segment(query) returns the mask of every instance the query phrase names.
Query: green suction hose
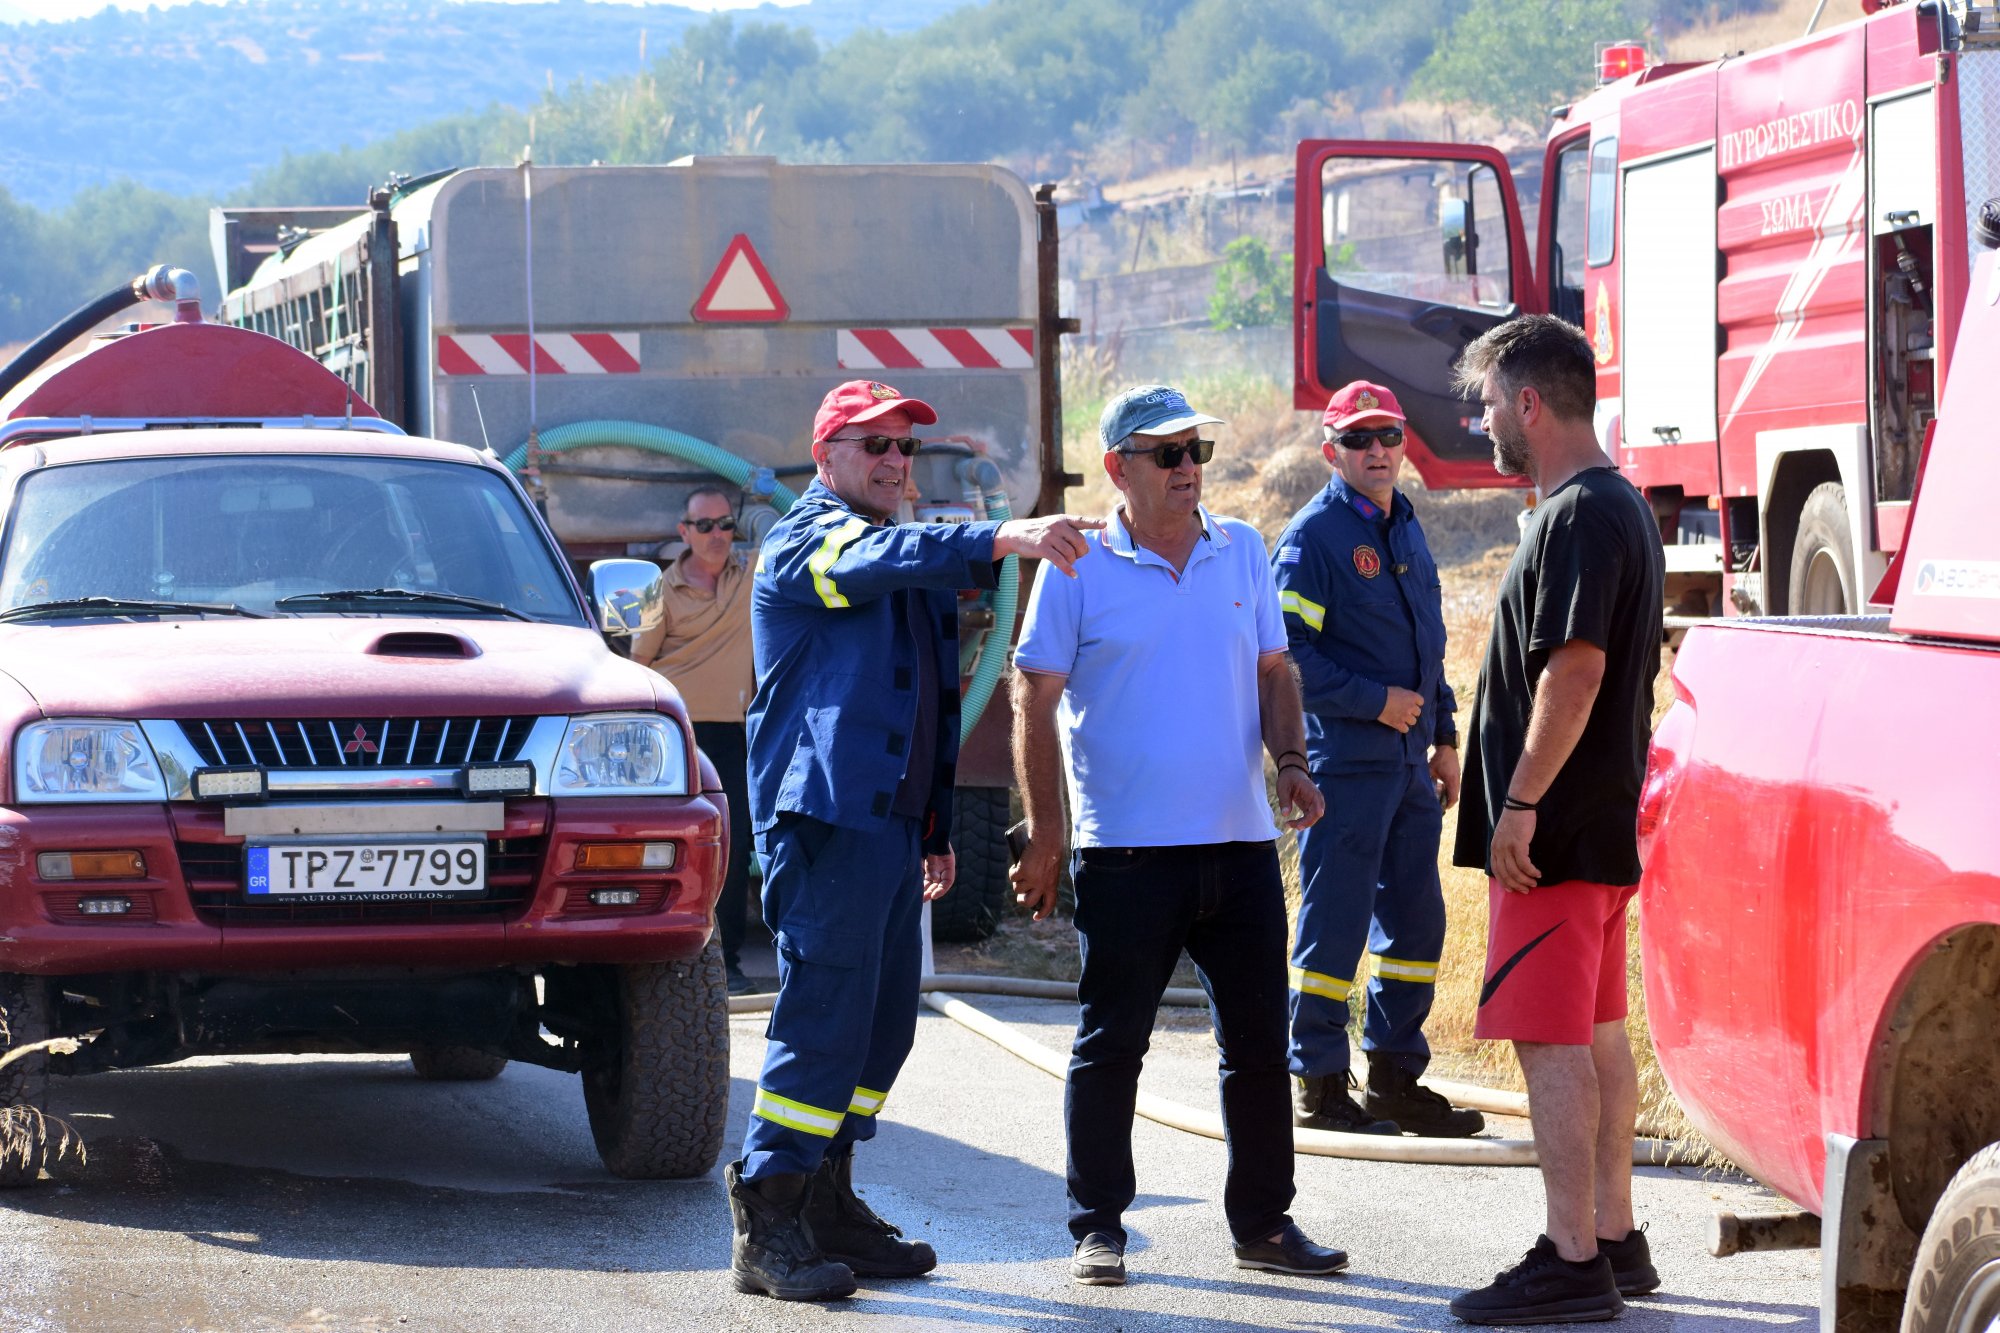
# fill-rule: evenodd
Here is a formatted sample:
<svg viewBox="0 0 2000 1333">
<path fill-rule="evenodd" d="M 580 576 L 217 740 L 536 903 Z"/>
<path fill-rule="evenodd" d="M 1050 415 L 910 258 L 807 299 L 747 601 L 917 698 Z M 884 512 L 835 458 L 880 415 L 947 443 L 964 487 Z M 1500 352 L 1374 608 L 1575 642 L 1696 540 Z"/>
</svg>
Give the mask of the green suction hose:
<svg viewBox="0 0 2000 1333">
<path fill-rule="evenodd" d="M 540 434 L 540 449 L 553 454 L 585 447 L 613 445 L 635 448 L 679 459 L 710 471 L 732 484 L 748 489 L 759 470 L 738 456 L 711 443 L 672 429 L 637 422 L 610 420 L 596 420 L 571 423 L 550 428 Z M 774 509 L 782 515 L 796 502 L 796 494 L 773 478 L 769 498 Z M 504 458 L 505 465 L 517 473 L 524 469 L 529 446 L 524 442 Z"/>
</svg>

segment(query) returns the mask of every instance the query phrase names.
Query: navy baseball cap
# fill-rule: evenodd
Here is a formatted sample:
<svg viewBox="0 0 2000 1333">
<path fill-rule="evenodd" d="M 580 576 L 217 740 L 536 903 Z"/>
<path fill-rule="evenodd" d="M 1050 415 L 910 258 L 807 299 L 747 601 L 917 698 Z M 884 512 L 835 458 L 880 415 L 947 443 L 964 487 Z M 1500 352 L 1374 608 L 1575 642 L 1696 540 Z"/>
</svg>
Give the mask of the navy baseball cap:
<svg viewBox="0 0 2000 1333">
<path fill-rule="evenodd" d="M 1107 404 L 1101 416 L 1099 429 L 1103 450 L 1110 451 L 1117 448 L 1133 434 L 1168 435 L 1193 426 L 1208 424 L 1226 424 L 1222 419 L 1196 412 L 1179 389 L 1158 384 L 1138 386 L 1120 393 Z"/>
</svg>

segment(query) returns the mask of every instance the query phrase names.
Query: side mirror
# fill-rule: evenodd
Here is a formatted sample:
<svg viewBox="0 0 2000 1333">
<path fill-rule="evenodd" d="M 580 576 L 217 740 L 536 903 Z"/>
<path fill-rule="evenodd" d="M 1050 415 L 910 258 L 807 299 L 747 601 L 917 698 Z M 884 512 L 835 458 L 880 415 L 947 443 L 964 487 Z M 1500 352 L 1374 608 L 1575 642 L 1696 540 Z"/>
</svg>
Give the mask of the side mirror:
<svg viewBox="0 0 2000 1333">
<path fill-rule="evenodd" d="M 664 619 L 662 570 L 650 561 L 620 558 L 595 561 L 589 567 L 590 596 L 604 634 L 615 638 L 631 638 L 660 627 Z"/>
</svg>

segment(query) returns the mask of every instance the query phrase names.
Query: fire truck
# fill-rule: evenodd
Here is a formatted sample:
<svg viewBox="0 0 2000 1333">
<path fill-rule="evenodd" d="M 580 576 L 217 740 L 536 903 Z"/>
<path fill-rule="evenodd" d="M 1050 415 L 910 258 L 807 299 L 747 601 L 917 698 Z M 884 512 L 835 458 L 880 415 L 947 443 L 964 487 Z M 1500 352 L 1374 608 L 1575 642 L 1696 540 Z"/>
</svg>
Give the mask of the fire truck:
<svg viewBox="0 0 2000 1333">
<path fill-rule="evenodd" d="M 687 491 L 720 481 L 741 494 L 738 537 L 750 553 L 810 476 L 809 427 L 823 392 L 846 378 L 881 378 L 936 405 L 942 421 L 915 458 L 908 517 L 941 522 L 1044 512 L 1061 507 L 1062 473 L 1057 341 L 1057 235 L 1051 188 L 1034 195 L 1010 171 L 986 165 L 794 166 L 766 157 L 691 158 L 666 166 L 469 168 L 377 190 L 366 207 L 217 209 L 212 225 L 225 322 L 277 336 L 344 378 L 359 399 L 414 433 L 494 449 L 522 476 L 572 560 L 672 558 Z M 1011 789 L 1005 674 L 1022 584 L 1010 558 L 995 592 L 961 599 L 964 743 L 958 766 L 958 888 L 932 906 L 939 939 L 983 939 L 1011 904 L 1004 839 Z"/>
<path fill-rule="evenodd" d="M 1508 157 L 1490 145 L 1304 141 L 1296 153 L 1295 404 L 1317 412 L 1333 387 L 1362 376 L 1393 387 L 1411 416 L 1409 457 L 1427 486 L 1508 485 L 1494 474 L 1476 410 L 1451 391 L 1450 368 L 1468 341 L 1519 312 L 1552 312 L 1584 327 L 1596 349 L 1599 433 L 1606 450 L 1653 504 L 1667 555 L 1669 610 L 1679 616 L 1836 614 L 1861 609 L 1903 541 L 1930 425 L 1947 374 L 1973 253 L 1967 206 L 2000 191 L 2000 10 L 1962 0 L 1862 0 L 1863 17 L 1769 49 L 1702 64 L 1650 64 L 1643 46 L 1617 45 L 1602 53 L 1599 89 L 1559 112 L 1540 159 L 1540 201 L 1533 251 Z"/>
</svg>

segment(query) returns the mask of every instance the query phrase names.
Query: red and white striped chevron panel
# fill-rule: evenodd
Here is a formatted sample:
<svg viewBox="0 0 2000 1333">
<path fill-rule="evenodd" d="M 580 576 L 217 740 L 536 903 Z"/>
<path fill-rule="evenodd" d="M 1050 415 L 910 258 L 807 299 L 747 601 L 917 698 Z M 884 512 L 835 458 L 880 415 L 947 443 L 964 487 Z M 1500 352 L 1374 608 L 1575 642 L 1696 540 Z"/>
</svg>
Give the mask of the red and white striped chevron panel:
<svg viewBox="0 0 2000 1333">
<path fill-rule="evenodd" d="M 534 338 L 533 369 L 539 374 L 631 374 L 640 371 L 640 337 L 637 332 L 537 333 Z M 436 364 L 443 375 L 525 375 L 530 367 L 529 337 L 524 333 L 438 335 Z"/>
<path fill-rule="evenodd" d="M 1034 367 L 1034 333 L 1032 328 L 852 328 L 836 330 L 836 351 L 840 368 L 863 370 L 929 368 L 942 369 L 1028 369 Z"/>
</svg>

